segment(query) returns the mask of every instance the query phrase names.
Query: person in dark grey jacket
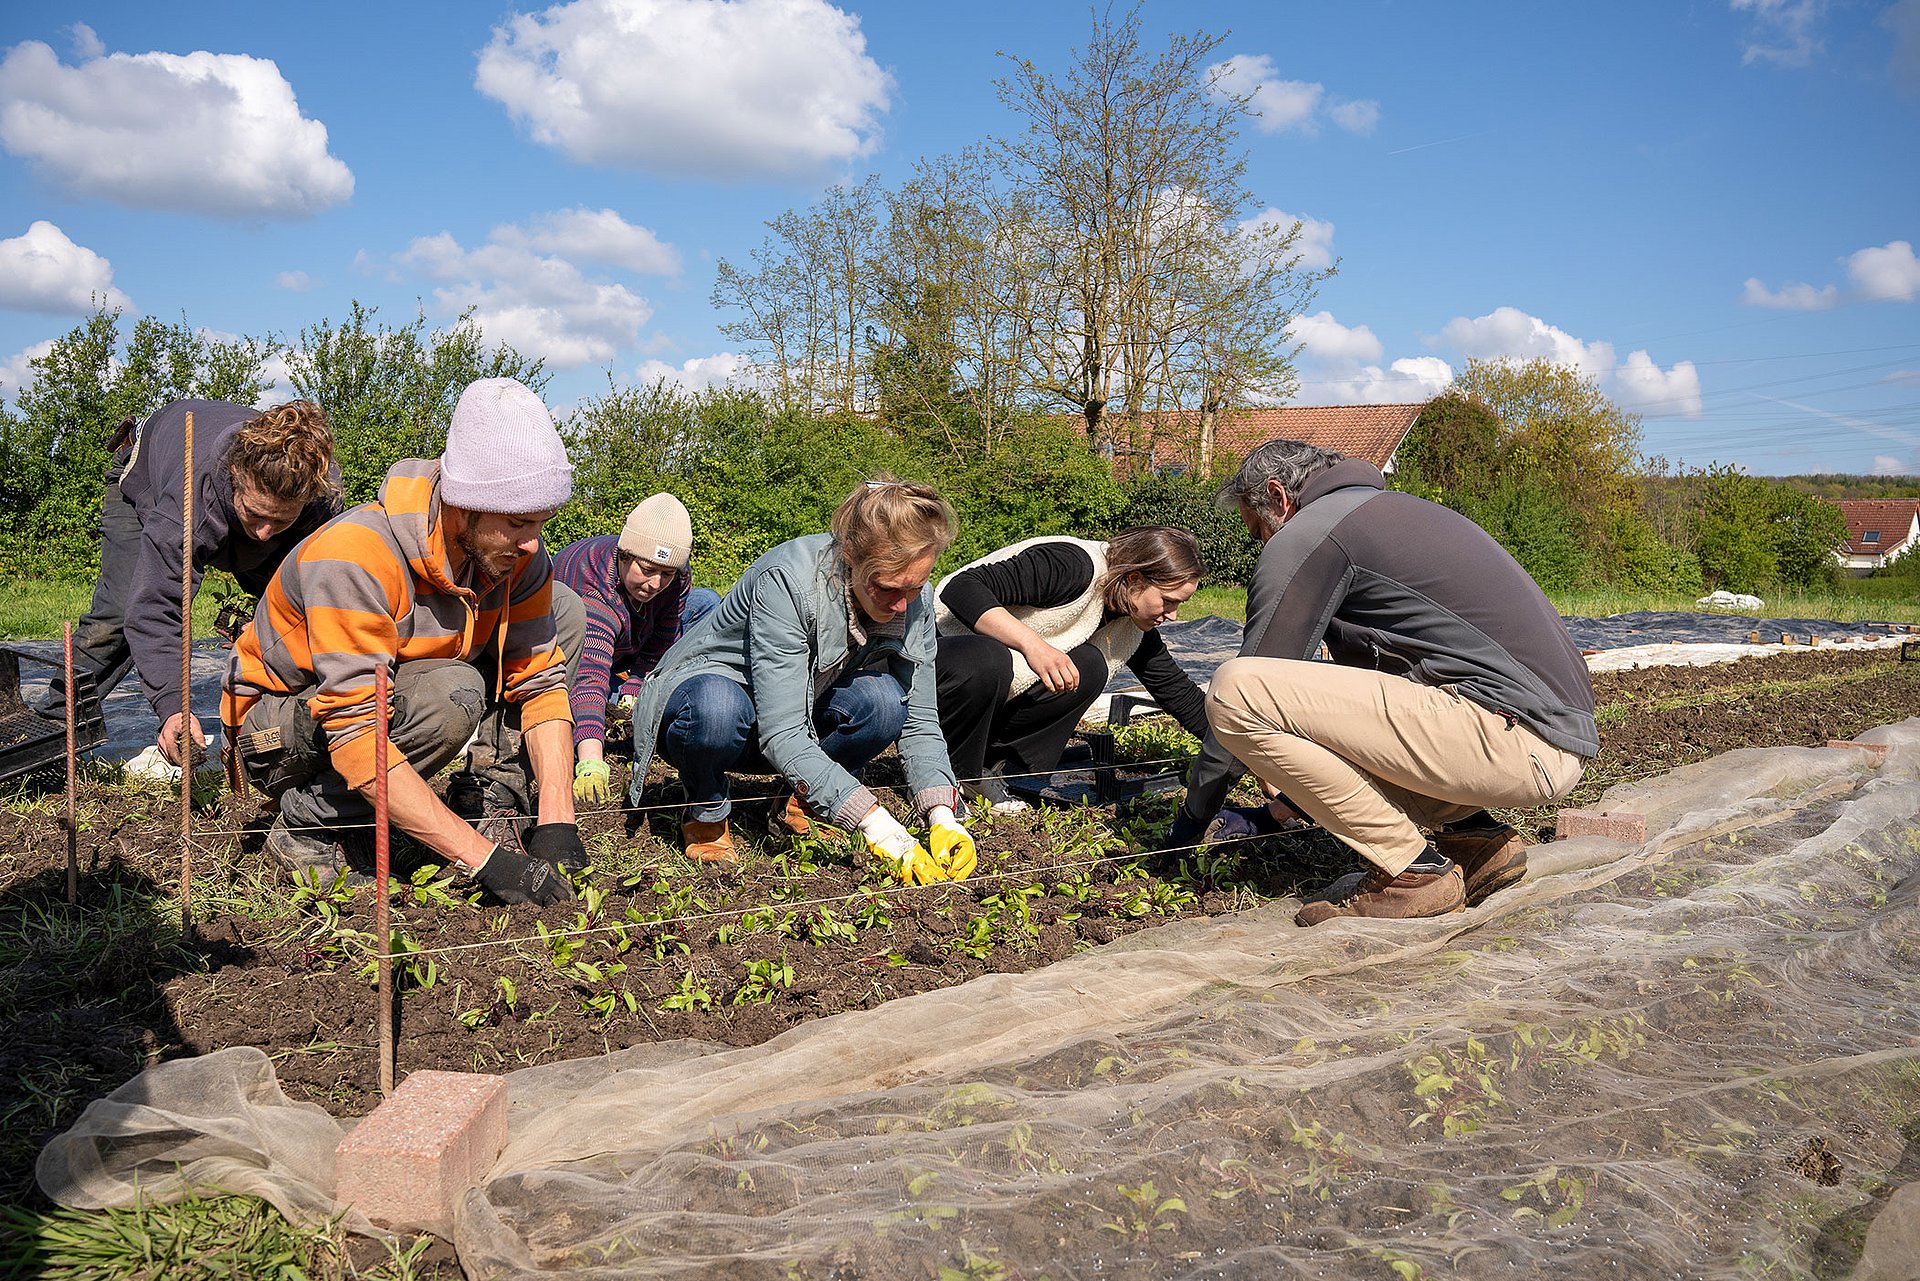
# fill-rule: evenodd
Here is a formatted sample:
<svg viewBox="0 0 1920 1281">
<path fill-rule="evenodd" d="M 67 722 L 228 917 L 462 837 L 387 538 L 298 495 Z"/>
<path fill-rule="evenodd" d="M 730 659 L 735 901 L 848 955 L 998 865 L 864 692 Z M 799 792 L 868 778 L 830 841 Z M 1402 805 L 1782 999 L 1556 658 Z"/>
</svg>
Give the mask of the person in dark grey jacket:
<svg viewBox="0 0 1920 1281">
<path fill-rule="evenodd" d="M 318 405 L 300 400 L 262 410 L 226 402 L 188 399 L 171 402 L 149 416 L 110 475 L 103 508 L 101 570 L 89 612 L 75 628 L 75 672 L 88 672 L 102 701 L 133 667 L 161 725 L 156 741 L 166 759 L 177 766 L 183 697 L 180 685 L 182 504 L 186 415 L 195 417 L 192 593 L 208 568 L 230 572 L 247 593 L 258 596 L 292 547 L 341 511 L 340 479 L 331 431 Z M 48 715 L 64 714 L 64 683 L 57 678 L 39 710 Z M 196 720 L 187 726 L 193 742 L 204 747 L 205 736 Z"/>
<path fill-rule="evenodd" d="M 1242 765 L 1371 864 L 1356 888 L 1306 904 L 1297 919 L 1306 926 L 1339 916 L 1416 917 L 1456 911 L 1521 878 L 1525 867 L 1525 840 L 1487 814 L 1487 807 L 1542 805 L 1569 793 L 1599 746 L 1588 670 L 1557 612 L 1525 571 L 1493 538 L 1464 516 L 1410 494 L 1386 491 L 1381 473 L 1368 463 L 1297 441 L 1278 440 L 1259 447 L 1221 491 L 1264 545 L 1250 585 L 1242 655 L 1219 668 L 1207 693 L 1208 737 L 1166 844 L 1179 847 L 1202 839 Z M 1333 662 L 1314 662 L 1324 640 Z"/>
</svg>

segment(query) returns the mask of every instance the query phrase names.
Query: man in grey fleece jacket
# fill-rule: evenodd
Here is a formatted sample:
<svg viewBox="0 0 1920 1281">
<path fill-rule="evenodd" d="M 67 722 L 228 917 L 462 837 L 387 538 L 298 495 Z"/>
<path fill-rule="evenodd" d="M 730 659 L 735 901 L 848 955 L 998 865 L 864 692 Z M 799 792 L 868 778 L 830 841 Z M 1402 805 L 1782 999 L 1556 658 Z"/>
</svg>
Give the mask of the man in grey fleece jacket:
<svg viewBox="0 0 1920 1281">
<path fill-rule="evenodd" d="M 1381 473 L 1368 463 L 1296 441 L 1278 440 L 1259 447 L 1221 491 L 1264 545 L 1250 585 L 1242 655 L 1219 668 L 1207 694 L 1209 734 L 1166 844 L 1175 847 L 1264 828 L 1273 816 L 1232 811 L 1213 821 L 1241 765 L 1369 862 L 1357 887 L 1341 882 L 1301 910 L 1298 923 L 1308 926 L 1338 916 L 1415 917 L 1455 912 L 1520 879 L 1526 866 L 1524 838 L 1487 814 L 1486 807 L 1541 805 L 1569 793 L 1599 746 L 1587 669 L 1557 613 L 1531 578 L 1491 536 L 1457 512 L 1408 494 L 1386 491 Z M 1324 640 L 1333 663 L 1313 662 Z"/>
</svg>

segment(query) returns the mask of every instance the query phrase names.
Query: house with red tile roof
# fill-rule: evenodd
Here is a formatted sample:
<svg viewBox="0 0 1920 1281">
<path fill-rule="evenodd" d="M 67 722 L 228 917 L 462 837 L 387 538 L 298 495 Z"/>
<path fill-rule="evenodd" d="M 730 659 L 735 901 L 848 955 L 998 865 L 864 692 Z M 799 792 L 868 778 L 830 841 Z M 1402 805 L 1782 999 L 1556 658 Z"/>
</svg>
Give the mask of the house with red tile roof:
<svg viewBox="0 0 1920 1281">
<path fill-rule="evenodd" d="M 1390 473 L 1393 457 L 1427 403 L 1415 403 L 1247 408 L 1225 411 L 1206 422 L 1197 411 L 1183 411 L 1157 418 L 1151 425 L 1150 459 L 1128 460 L 1134 468 L 1146 463 L 1154 470 L 1177 468 L 1213 475 L 1227 456 L 1239 461 L 1265 442 L 1282 438 L 1299 440 L 1371 462 Z"/>
<path fill-rule="evenodd" d="M 1834 553 L 1847 572 L 1863 576 L 1887 565 L 1912 551 L 1920 542 L 1920 499 L 1854 500 L 1836 502 L 1847 521 L 1848 536 L 1846 544 Z"/>
</svg>

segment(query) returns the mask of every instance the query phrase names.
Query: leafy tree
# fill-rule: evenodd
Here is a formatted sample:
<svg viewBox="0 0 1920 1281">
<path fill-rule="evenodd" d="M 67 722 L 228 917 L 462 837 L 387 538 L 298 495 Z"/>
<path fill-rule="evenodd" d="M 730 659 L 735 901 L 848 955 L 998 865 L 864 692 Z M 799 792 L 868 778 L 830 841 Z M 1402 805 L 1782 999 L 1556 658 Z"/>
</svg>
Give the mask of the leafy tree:
<svg viewBox="0 0 1920 1281">
<path fill-rule="evenodd" d="M 1214 500 L 1215 484 L 1193 474 L 1162 473 L 1142 477 L 1128 488 L 1125 504 L 1113 522 L 1116 528 L 1153 524 L 1170 525 L 1191 530 L 1198 540 L 1205 569 L 1202 585 L 1244 586 L 1250 581 L 1260 548 L 1237 513 L 1222 510 Z"/>
<path fill-rule="evenodd" d="M 263 389 L 262 365 L 275 346 L 269 341 L 250 338 L 219 340 L 180 321 L 169 324 L 148 316 L 137 319 L 123 341 L 120 311 L 101 308 L 53 343 L 49 352 L 31 362 L 32 381 L 21 390 L 12 411 L 0 412 L 0 531 L 5 532 L 0 567 L 10 574 L 83 580 L 97 572 L 107 438 L 124 418 L 142 419 L 172 400 L 189 397 L 255 403 Z"/>
<path fill-rule="evenodd" d="M 539 393 L 549 380 L 542 360 L 529 360 L 507 345 L 489 351 L 469 311 L 448 330 L 427 332 L 424 314 L 396 329 L 377 319 L 377 309 L 353 302 L 347 320 L 336 325 L 328 319 L 302 330 L 298 344 L 286 353 L 290 381 L 302 397 L 316 401 L 326 413 L 335 433 L 337 455 L 349 504 L 372 500 L 391 465 L 402 458 L 438 456 L 457 398 L 472 380 L 494 377 L 514 377 Z"/>
<path fill-rule="evenodd" d="M 1295 242 L 1300 227 L 1241 223 L 1253 200 L 1244 185 L 1246 161 L 1237 139 L 1248 101 L 1223 92 L 1207 67 L 1223 37 L 1202 32 L 1173 38 L 1157 57 L 1143 50 L 1138 7 L 1117 20 L 1096 16 L 1089 39 L 1062 76 L 1049 75 L 1029 60 L 1010 57 L 1014 70 L 997 84 L 1002 102 L 1025 122 L 1024 133 L 987 143 L 1025 220 L 1016 228 L 1035 267 L 1023 323 L 1034 336 L 1026 354 L 1027 383 L 1040 395 L 1079 410 L 1096 445 L 1116 438 L 1107 416 L 1118 415 L 1132 446 L 1146 415 L 1200 410 L 1203 458 L 1209 451 L 1205 428 L 1220 410 L 1258 398 L 1283 399 L 1294 386 L 1285 334 L 1287 324 L 1310 300 L 1322 274 L 1302 270 Z"/>
<path fill-rule="evenodd" d="M 1487 499 L 1497 487 L 1502 474 L 1503 426 L 1497 411 L 1456 386 L 1428 402 L 1394 456 L 1393 486 L 1459 509 Z"/>
</svg>

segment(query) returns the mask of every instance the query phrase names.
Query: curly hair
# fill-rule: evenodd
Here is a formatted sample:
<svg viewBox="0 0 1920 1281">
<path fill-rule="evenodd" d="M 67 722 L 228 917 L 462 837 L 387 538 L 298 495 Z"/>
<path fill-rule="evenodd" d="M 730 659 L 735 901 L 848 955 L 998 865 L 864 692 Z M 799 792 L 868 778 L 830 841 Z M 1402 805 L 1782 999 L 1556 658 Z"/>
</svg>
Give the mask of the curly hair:
<svg viewBox="0 0 1920 1281">
<path fill-rule="evenodd" d="M 1125 613 L 1130 579 L 1138 577 L 1151 586 L 1170 589 L 1199 581 L 1205 570 L 1196 536 L 1186 529 L 1159 525 L 1133 527 L 1117 532 L 1107 541 L 1107 568 L 1097 586 L 1107 607 Z"/>
<path fill-rule="evenodd" d="M 334 438 L 321 407 L 309 400 L 298 400 L 268 408 L 240 425 L 231 438 L 225 458 L 230 469 L 246 483 L 282 501 L 307 503 L 336 491 L 331 475 L 334 450 Z"/>
<path fill-rule="evenodd" d="M 957 537 L 957 518 L 951 506 L 929 485 L 901 481 L 884 473 L 860 485 L 834 510 L 829 530 L 848 565 L 869 573 L 893 574 L 927 555 L 940 556 Z"/>
</svg>

